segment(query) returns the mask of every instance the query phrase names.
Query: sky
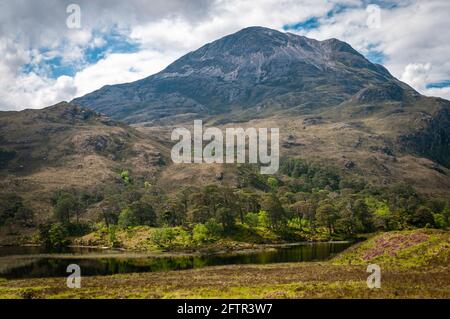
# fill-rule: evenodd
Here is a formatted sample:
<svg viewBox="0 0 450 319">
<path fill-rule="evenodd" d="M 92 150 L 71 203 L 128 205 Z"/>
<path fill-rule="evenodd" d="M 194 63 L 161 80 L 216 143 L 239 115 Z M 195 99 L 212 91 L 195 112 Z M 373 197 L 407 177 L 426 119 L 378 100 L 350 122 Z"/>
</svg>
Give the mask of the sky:
<svg viewBox="0 0 450 319">
<path fill-rule="evenodd" d="M 183 55 L 221 37 L 249 26 L 261 26 L 302 35 L 320 40 L 336 38 L 347 42 L 373 62 L 383 64 L 395 76 L 425 95 L 442 97 L 450 100 L 450 0 L 381 0 L 377 1 L 359 0 L 109 0 L 0 0 L 0 110 L 21 110 L 27 108 L 42 108 L 64 100 L 69 101 L 107 85 L 134 81 L 158 72 Z"/>
</svg>

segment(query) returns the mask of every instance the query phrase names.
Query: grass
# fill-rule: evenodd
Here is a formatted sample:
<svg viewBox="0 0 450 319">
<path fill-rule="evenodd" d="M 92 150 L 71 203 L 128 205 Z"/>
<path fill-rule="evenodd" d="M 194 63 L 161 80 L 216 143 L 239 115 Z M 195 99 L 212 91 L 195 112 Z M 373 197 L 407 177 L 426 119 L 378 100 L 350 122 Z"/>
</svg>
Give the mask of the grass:
<svg viewBox="0 0 450 319">
<path fill-rule="evenodd" d="M 175 298 L 179 299 L 198 298 L 447 298 L 450 290 L 450 281 L 447 268 L 443 267 L 411 270 L 384 268 L 382 272 L 382 288 L 373 290 L 366 287 L 366 266 L 333 265 L 329 263 L 294 263 L 291 264 L 228 266 L 159 273 L 131 274 L 82 278 L 82 289 L 67 289 L 65 278 L 60 278 L 0 281 L 0 298 Z"/>
<path fill-rule="evenodd" d="M 450 249 L 448 243 L 450 232 L 431 230 L 416 230 L 378 234 L 365 242 L 349 249 L 329 262 L 316 262 L 256 265 L 237 265 L 210 267 L 189 270 L 90 277 L 82 277 L 82 289 L 67 289 L 66 278 L 45 278 L 18 280 L 0 280 L 0 298 L 180 298 L 184 299 L 193 298 L 450 298 L 450 282 L 448 256 Z M 381 289 L 369 289 L 366 284 L 367 276 L 367 265 L 376 262 L 381 266 Z"/>
<path fill-rule="evenodd" d="M 450 233 L 447 231 L 443 231 L 428 229 L 419 229 L 421 230 L 399 231 L 381 234 L 350 248 L 345 252 L 336 257 L 333 261 L 334 264 L 339 264 L 362 265 L 370 263 L 376 263 L 405 268 L 412 268 L 426 266 L 450 265 Z"/>
</svg>

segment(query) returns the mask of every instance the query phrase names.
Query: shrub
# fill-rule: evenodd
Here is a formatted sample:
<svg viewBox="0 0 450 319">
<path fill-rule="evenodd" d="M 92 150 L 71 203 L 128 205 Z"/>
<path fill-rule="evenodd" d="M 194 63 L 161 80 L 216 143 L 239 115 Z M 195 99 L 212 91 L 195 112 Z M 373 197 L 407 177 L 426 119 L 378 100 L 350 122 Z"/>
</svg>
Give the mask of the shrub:
<svg viewBox="0 0 450 319">
<path fill-rule="evenodd" d="M 443 214 L 433 214 L 434 222 L 434 223 L 436 227 L 441 229 L 445 229 L 448 225 L 446 218 Z"/>
<path fill-rule="evenodd" d="M 204 243 L 208 242 L 209 236 L 208 228 L 203 224 L 196 224 L 193 229 L 193 240 L 198 243 Z"/>
<path fill-rule="evenodd" d="M 128 170 L 125 170 L 120 173 L 120 176 L 125 184 L 127 185 L 132 184 L 132 180 L 131 178 Z"/>
<path fill-rule="evenodd" d="M 279 183 L 277 179 L 273 177 L 269 177 L 267 180 L 267 183 L 272 190 L 276 190 L 279 186 Z"/>
<path fill-rule="evenodd" d="M 259 223 L 259 216 L 257 213 L 253 213 L 249 212 L 251 213 L 247 213 L 244 218 L 244 223 L 251 227 L 257 227 Z"/>
<path fill-rule="evenodd" d="M 173 245 L 172 244 L 176 237 L 176 233 L 174 229 L 169 227 L 165 227 L 163 228 L 159 228 L 154 230 L 152 234 L 152 240 L 154 244 L 161 248 L 168 248 Z"/>
<path fill-rule="evenodd" d="M 258 214 L 258 225 L 261 227 L 268 227 L 270 223 L 268 213 L 265 211 L 261 210 Z"/>
<path fill-rule="evenodd" d="M 124 228 L 135 226 L 137 226 L 137 220 L 134 215 L 133 211 L 129 208 L 126 208 L 122 210 L 119 216 L 118 223 L 119 227 Z"/>
<path fill-rule="evenodd" d="M 69 236 L 81 236 L 85 235 L 89 233 L 93 230 L 91 226 L 91 224 L 85 223 L 79 223 L 77 224 L 70 224 L 66 226 Z"/>
<path fill-rule="evenodd" d="M 223 232 L 223 226 L 214 219 L 210 219 L 204 224 L 196 224 L 192 232 L 192 239 L 197 243 L 201 244 L 215 241 L 219 239 Z"/>
<path fill-rule="evenodd" d="M 288 226 L 290 226 L 292 228 L 302 229 L 302 228 L 307 226 L 307 220 L 303 219 L 299 217 L 297 217 L 290 219 L 288 222 Z"/>
<path fill-rule="evenodd" d="M 120 242 L 117 237 L 116 235 L 117 227 L 114 225 L 113 225 L 108 228 L 108 236 L 111 247 L 116 248 L 121 246 Z"/>
<path fill-rule="evenodd" d="M 191 237 L 189 232 L 180 227 L 178 227 L 179 230 L 177 235 L 176 237 L 176 241 L 177 245 L 184 247 L 188 247 L 190 245 L 191 241 Z"/>
<path fill-rule="evenodd" d="M 69 234 L 68 233 L 67 228 L 62 223 L 57 223 L 52 225 L 48 224 L 40 225 L 39 230 L 39 234 L 40 240 L 43 245 L 48 248 L 56 249 L 60 249 L 67 246 L 69 242 L 67 238 Z"/>
<path fill-rule="evenodd" d="M 206 227 L 208 231 L 209 238 L 212 240 L 219 238 L 222 234 L 224 229 L 225 228 L 214 219 L 209 219 L 205 224 Z"/>
</svg>

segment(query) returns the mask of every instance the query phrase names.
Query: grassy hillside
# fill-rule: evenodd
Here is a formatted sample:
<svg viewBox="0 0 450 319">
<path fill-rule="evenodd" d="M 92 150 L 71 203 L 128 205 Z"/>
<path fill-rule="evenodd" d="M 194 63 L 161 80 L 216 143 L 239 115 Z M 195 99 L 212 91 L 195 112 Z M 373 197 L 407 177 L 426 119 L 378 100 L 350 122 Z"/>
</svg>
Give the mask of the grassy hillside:
<svg viewBox="0 0 450 319">
<path fill-rule="evenodd" d="M 346 251 L 338 256 L 333 260 L 333 264 L 348 265 L 366 265 L 371 263 L 410 268 L 426 266 L 443 266 L 448 267 L 450 263 L 450 232 L 444 231 L 425 229 L 420 230 L 402 231 L 397 231 L 380 234 L 350 248 Z"/>
<path fill-rule="evenodd" d="M 118 174 L 124 167 L 130 167 L 144 178 L 150 178 L 155 175 L 163 156 L 167 154 L 167 149 L 159 143 L 156 139 L 139 132 L 128 126 L 111 120 L 95 112 L 63 102 L 41 110 L 27 110 L 19 112 L 0 112 L 0 158 L 1 193 L 11 192 L 24 197 L 38 211 L 45 210 L 46 199 L 57 189 L 64 187 L 91 188 L 117 183 L 119 179 Z"/>
<path fill-rule="evenodd" d="M 389 103 L 378 105 L 364 105 L 360 106 L 348 105 L 332 108 L 323 108 L 321 113 L 313 114 L 294 114 L 287 112 L 260 119 L 220 125 L 220 120 L 216 118 L 205 121 L 205 126 L 219 126 L 223 131 L 228 127 L 280 128 L 280 157 L 298 158 L 323 165 L 334 165 L 345 176 L 360 176 L 377 185 L 391 185 L 401 182 L 406 182 L 422 193 L 447 196 L 450 192 L 450 169 L 424 153 L 413 151 L 413 141 L 420 142 L 423 149 L 441 150 L 444 157 L 446 153 L 442 148 L 449 134 L 449 127 L 438 128 L 433 138 L 429 137 L 428 140 L 438 139 L 443 141 L 443 145 L 431 144 L 417 136 L 426 133 L 428 125 L 443 110 L 450 109 L 445 103 L 425 98 L 413 104 Z M 203 185 L 212 183 L 234 185 L 237 173 L 235 165 L 226 164 L 206 165 L 208 164 L 183 165 L 170 165 L 162 174 L 157 183 L 165 190 L 175 183 L 184 186 Z M 146 134 L 161 136 L 164 140 L 170 140 L 171 127 L 136 126 L 136 129 Z M 191 129 L 192 121 L 175 127 L 184 127 Z M 219 175 L 223 175 L 220 181 L 216 180 Z"/>
</svg>

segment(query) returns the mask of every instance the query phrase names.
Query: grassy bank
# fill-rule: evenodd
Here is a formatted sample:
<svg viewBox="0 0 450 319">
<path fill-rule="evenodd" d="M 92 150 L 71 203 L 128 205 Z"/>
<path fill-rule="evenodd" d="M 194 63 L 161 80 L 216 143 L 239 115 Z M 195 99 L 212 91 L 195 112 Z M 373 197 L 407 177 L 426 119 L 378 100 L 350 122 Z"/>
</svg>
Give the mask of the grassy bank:
<svg viewBox="0 0 450 319">
<path fill-rule="evenodd" d="M 124 228 L 116 228 L 112 234 L 111 229 L 105 228 L 100 229 L 82 237 L 73 239 L 72 243 L 78 246 L 101 247 L 111 247 L 122 248 L 129 251 L 152 252 L 170 251 L 173 252 L 206 252 L 229 251 L 251 249 L 255 249 L 261 246 L 268 245 L 277 245 L 291 242 L 314 241 L 326 241 L 331 238 L 325 229 L 318 229 L 314 231 L 305 228 L 301 230 L 293 228 L 287 228 L 283 232 L 279 232 L 267 227 L 250 227 L 244 224 L 237 224 L 234 228 L 225 235 L 212 235 L 208 233 L 204 234 L 180 227 L 154 228 L 146 226 L 140 226 Z M 337 237 L 333 239 L 342 239 Z"/>
<path fill-rule="evenodd" d="M 313 263 L 299 263 L 260 265 L 237 265 L 158 273 L 131 274 L 82 278 L 82 289 L 67 289 L 66 278 L 49 278 L 18 280 L 0 280 L 0 298 L 7 298 L 446 298 L 450 298 L 449 253 L 449 232 L 424 230 L 380 234 L 344 252 L 329 262 Z M 381 266 L 382 282 L 380 289 L 368 289 L 366 283 L 367 276 L 366 269 L 367 265 L 376 261 Z"/>
<path fill-rule="evenodd" d="M 398 231 L 380 234 L 353 246 L 348 249 L 333 260 L 333 264 L 350 265 L 366 265 L 369 263 L 383 264 L 391 267 L 412 268 L 422 267 L 445 266 L 450 265 L 450 237 L 449 232 L 429 229 L 419 229 L 421 230 L 402 231 Z"/>
</svg>

